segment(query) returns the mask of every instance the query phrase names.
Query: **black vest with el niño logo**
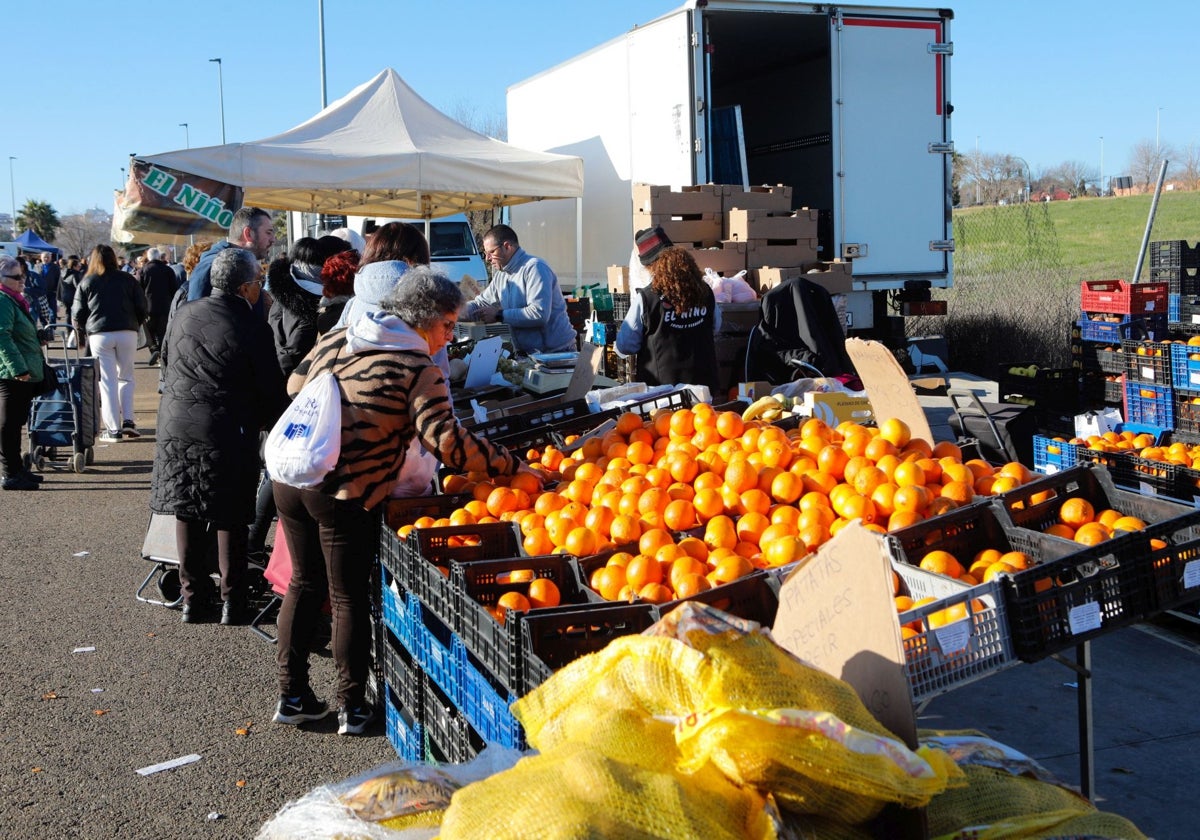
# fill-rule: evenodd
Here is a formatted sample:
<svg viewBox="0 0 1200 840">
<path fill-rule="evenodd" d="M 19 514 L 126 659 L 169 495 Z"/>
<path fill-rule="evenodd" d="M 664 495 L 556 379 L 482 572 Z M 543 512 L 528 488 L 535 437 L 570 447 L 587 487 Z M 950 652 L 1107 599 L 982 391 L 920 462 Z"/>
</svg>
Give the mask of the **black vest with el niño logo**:
<svg viewBox="0 0 1200 840">
<path fill-rule="evenodd" d="M 718 398 L 718 372 L 714 336 L 715 300 L 711 289 L 705 287 L 703 300 L 699 305 L 684 311 L 677 311 L 649 286 L 638 291 L 642 298 L 644 324 L 643 343 L 637 357 L 638 379 L 648 385 L 671 384 L 695 384 L 708 386 L 714 399 Z"/>
</svg>

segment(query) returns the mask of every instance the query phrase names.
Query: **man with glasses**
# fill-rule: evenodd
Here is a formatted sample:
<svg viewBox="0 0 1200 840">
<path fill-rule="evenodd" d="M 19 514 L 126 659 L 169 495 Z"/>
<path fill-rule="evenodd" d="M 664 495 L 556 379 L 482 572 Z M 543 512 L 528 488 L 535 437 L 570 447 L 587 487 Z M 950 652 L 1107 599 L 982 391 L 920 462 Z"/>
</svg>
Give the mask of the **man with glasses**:
<svg viewBox="0 0 1200 840">
<path fill-rule="evenodd" d="M 481 293 L 467 305 L 463 318 L 487 323 L 499 321 L 509 325 L 515 350 L 523 353 L 572 351 L 578 349 L 576 333 L 567 315 L 565 300 L 555 274 L 543 260 L 527 253 L 520 247 L 515 231 L 507 225 L 496 225 L 488 230 L 483 237 L 484 255 L 493 269 L 492 279 Z"/>
</svg>

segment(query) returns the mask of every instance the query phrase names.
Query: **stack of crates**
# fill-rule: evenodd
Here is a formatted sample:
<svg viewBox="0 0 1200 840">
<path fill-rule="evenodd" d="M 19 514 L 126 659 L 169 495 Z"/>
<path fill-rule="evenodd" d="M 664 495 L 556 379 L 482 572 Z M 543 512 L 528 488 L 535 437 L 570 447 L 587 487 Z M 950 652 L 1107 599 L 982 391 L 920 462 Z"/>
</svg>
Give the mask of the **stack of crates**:
<svg viewBox="0 0 1200 840">
<path fill-rule="evenodd" d="M 1073 344 L 1074 361 L 1085 376 L 1083 387 L 1089 397 L 1101 396 L 1105 405 L 1122 405 L 1126 421 L 1162 428 L 1170 428 L 1173 415 L 1173 398 L 1170 374 L 1170 352 L 1167 341 L 1168 283 L 1164 281 L 1134 284 L 1121 280 L 1083 281 L 1081 288 L 1082 317 L 1077 325 L 1078 337 Z"/>
<path fill-rule="evenodd" d="M 1168 326 L 1172 331 L 1191 334 L 1200 334 L 1200 244 L 1192 248 L 1185 240 L 1172 240 L 1150 242 L 1150 275 L 1153 282 L 1168 283 Z"/>
</svg>

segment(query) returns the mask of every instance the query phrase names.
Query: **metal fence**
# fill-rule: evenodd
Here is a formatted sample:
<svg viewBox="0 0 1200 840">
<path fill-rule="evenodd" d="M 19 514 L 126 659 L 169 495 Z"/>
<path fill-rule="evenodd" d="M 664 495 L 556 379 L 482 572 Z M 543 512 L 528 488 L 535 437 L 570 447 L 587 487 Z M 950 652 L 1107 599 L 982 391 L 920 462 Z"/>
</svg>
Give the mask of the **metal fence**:
<svg viewBox="0 0 1200 840">
<path fill-rule="evenodd" d="M 950 368 L 992 377 L 1000 363 L 1031 362 L 1050 367 L 1070 366 L 1070 326 L 1079 316 L 1079 290 L 1062 263 L 1057 235 L 1045 203 L 1024 203 L 956 213 L 954 220 L 955 247 L 953 288 L 934 291 L 935 299 L 947 300 L 948 315 L 905 319 L 907 337 L 942 335 L 948 340 Z"/>
</svg>

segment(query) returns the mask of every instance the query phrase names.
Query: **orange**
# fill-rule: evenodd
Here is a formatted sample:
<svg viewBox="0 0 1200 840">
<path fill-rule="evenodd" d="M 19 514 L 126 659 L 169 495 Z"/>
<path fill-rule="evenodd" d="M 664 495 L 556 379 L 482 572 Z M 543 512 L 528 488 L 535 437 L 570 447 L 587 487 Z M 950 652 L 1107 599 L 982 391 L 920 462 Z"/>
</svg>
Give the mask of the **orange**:
<svg viewBox="0 0 1200 840">
<path fill-rule="evenodd" d="M 538 608 L 558 606 L 561 600 L 560 592 L 556 584 L 548 578 L 536 578 L 530 584 L 528 592 L 528 600 L 533 608 Z"/>
<path fill-rule="evenodd" d="M 633 558 L 633 555 L 625 551 L 617 551 L 609 556 L 606 562 L 607 566 L 620 566 L 623 570 Z"/>
<path fill-rule="evenodd" d="M 1115 532 L 1120 531 L 1139 531 L 1147 528 L 1147 523 L 1143 520 L 1137 517 L 1131 516 L 1122 516 L 1114 521 L 1110 527 L 1111 531 Z"/>
<path fill-rule="evenodd" d="M 961 576 L 965 570 L 954 555 L 944 550 L 933 550 L 924 555 L 919 565 L 924 570 L 957 578 Z"/>
<path fill-rule="evenodd" d="M 982 578 L 982 582 L 987 582 L 991 580 L 999 574 L 1015 574 L 1019 569 L 1006 562 L 998 561 L 991 564 L 983 571 Z"/>
<path fill-rule="evenodd" d="M 661 583 L 663 579 L 663 571 L 660 563 L 652 557 L 644 554 L 638 554 L 626 565 L 624 571 L 626 582 L 637 590 L 650 583 Z"/>
<path fill-rule="evenodd" d="M 719 491 L 711 488 L 698 490 L 692 502 L 700 521 L 704 522 L 725 512 L 725 504 Z"/>
<path fill-rule="evenodd" d="M 678 499 L 669 502 L 663 510 L 663 521 L 669 529 L 676 531 L 682 531 L 690 529 L 697 525 L 697 517 L 695 508 L 692 502 L 684 499 Z"/>
<path fill-rule="evenodd" d="M 832 509 L 822 506 L 815 506 L 807 510 L 801 511 L 794 524 L 797 528 L 814 524 L 818 524 L 827 528 L 836 520 L 837 516 Z"/>
<path fill-rule="evenodd" d="M 817 462 L 820 472 L 827 474 L 839 480 L 843 477 L 845 468 L 850 456 L 841 448 L 831 444 L 823 447 L 817 455 Z"/>
<path fill-rule="evenodd" d="M 683 575 L 674 587 L 675 591 L 675 596 L 680 599 L 686 599 L 712 588 L 711 584 L 703 573 Z"/>
<path fill-rule="evenodd" d="M 585 505 L 591 504 L 594 488 L 592 483 L 577 478 L 569 482 L 569 483 L 562 493 L 568 500 L 575 501 Z"/>
<path fill-rule="evenodd" d="M 909 442 L 911 438 L 911 430 L 905 422 L 896 418 L 889 418 L 878 424 L 880 438 L 885 439 L 898 448 L 904 448 Z"/>
<path fill-rule="evenodd" d="M 640 599 L 650 603 L 661 604 L 670 602 L 675 597 L 670 589 L 660 583 L 649 583 L 638 590 L 637 594 Z"/>
<path fill-rule="evenodd" d="M 531 603 L 525 596 L 518 592 L 506 592 L 500 596 L 497 602 L 497 609 L 500 615 L 501 624 L 505 622 L 506 615 L 509 610 L 520 611 L 527 611 L 531 609 Z"/>
<path fill-rule="evenodd" d="M 982 476 L 987 476 L 995 474 L 995 468 L 985 460 L 979 459 L 971 459 L 964 462 L 964 466 L 968 467 L 974 474 L 976 479 Z"/>
<path fill-rule="evenodd" d="M 810 553 L 807 544 L 798 536 L 785 536 L 764 543 L 762 547 L 763 557 L 767 565 L 775 567 L 785 565 L 800 559 Z"/>
<path fill-rule="evenodd" d="M 655 552 L 653 556 L 665 570 L 669 569 L 672 563 L 681 558 L 688 556 L 685 551 L 676 544 L 672 543 L 660 546 Z"/>
<path fill-rule="evenodd" d="M 957 481 L 951 481 L 942 486 L 940 495 L 953 501 L 957 504 L 963 505 L 969 503 L 975 498 L 975 490 L 971 483 Z"/>
<path fill-rule="evenodd" d="M 831 538 L 830 528 L 822 523 L 806 523 L 798 528 L 797 537 L 806 547 L 810 551 L 815 549 L 826 542 Z"/>
<path fill-rule="evenodd" d="M 563 544 L 568 553 L 581 557 L 594 554 L 599 551 L 600 537 L 596 532 L 586 527 L 580 526 L 569 531 Z"/>
<path fill-rule="evenodd" d="M 823 470 L 819 469 L 805 472 L 801 477 L 806 492 L 812 491 L 816 491 L 827 496 L 838 484 L 838 478 L 832 474 Z"/>
<path fill-rule="evenodd" d="M 1075 535 L 1075 529 L 1068 525 L 1061 523 L 1054 523 L 1045 529 L 1045 533 L 1066 539 L 1073 540 Z"/>
<path fill-rule="evenodd" d="M 597 532 L 599 536 L 606 538 L 610 536 L 611 525 L 616 515 L 612 509 L 602 506 L 593 506 L 586 515 L 583 522 L 584 526 Z"/>
<path fill-rule="evenodd" d="M 803 489 L 802 479 L 790 472 L 779 472 L 772 480 L 769 488 L 769 492 L 772 498 L 779 502 L 790 504 L 796 502 L 801 496 Z"/>
<path fill-rule="evenodd" d="M 772 507 L 769 516 L 772 524 L 790 524 L 794 525 L 799 519 L 801 514 L 809 508 L 804 508 L 787 504 L 780 504 Z M 827 508 L 827 504 L 813 505 L 809 507 L 824 507 L 832 513 L 831 509 Z"/>
<path fill-rule="evenodd" d="M 541 482 L 539 478 L 529 473 L 522 472 L 512 476 L 508 486 L 515 490 L 523 490 L 531 495 L 541 490 Z"/>
<path fill-rule="evenodd" d="M 1111 538 L 1111 533 L 1104 526 L 1094 522 L 1088 522 L 1083 524 L 1077 529 L 1074 537 L 1074 541 L 1085 545 L 1095 545 L 1105 541 Z"/>
<path fill-rule="evenodd" d="M 733 520 L 725 514 L 721 514 L 710 519 L 706 524 L 703 539 L 710 549 L 723 548 L 733 549 L 738 542 L 736 530 Z"/>
<path fill-rule="evenodd" d="M 1118 511 L 1111 509 L 1107 509 L 1096 514 L 1093 520 L 1111 529 L 1114 522 L 1121 518 L 1124 514 Z"/>
<path fill-rule="evenodd" d="M 546 516 L 555 511 L 560 509 L 567 504 L 569 500 L 556 492 L 550 491 L 541 493 L 534 502 L 534 511 L 542 515 Z"/>
<path fill-rule="evenodd" d="M 579 525 L 568 515 L 559 510 L 551 513 L 546 518 L 544 527 L 554 546 L 559 547 L 565 546 L 568 535 Z"/>
<path fill-rule="evenodd" d="M 912 486 L 924 486 L 926 482 L 926 477 L 923 469 L 915 462 L 905 461 L 896 466 L 891 477 L 892 482 L 899 487 Z"/>
<path fill-rule="evenodd" d="M 732 411 L 724 411 L 717 415 L 716 422 L 716 428 L 723 439 L 729 440 L 739 438 L 745 432 L 744 422 L 739 413 Z"/>
<path fill-rule="evenodd" d="M 522 543 L 524 551 L 529 555 L 533 556 L 550 554 L 555 547 L 546 528 L 544 527 L 536 527 L 524 536 Z"/>
<path fill-rule="evenodd" d="M 636 517 L 630 514 L 617 514 L 609 525 L 609 535 L 613 542 L 619 545 L 637 541 L 641 537 L 642 531 L 641 525 Z"/>
<path fill-rule="evenodd" d="M 758 544 L 761 548 L 765 548 L 771 542 L 778 539 L 797 536 L 799 532 L 799 525 L 793 524 L 778 523 L 770 525 L 761 532 L 758 539 Z M 818 521 L 804 523 L 807 525 L 820 525 L 824 523 Z"/>
<path fill-rule="evenodd" d="M 888 517 L 887 524 L 887 530 L 890 532 L 902 529 L 923 521 L 922 515 L 914 511 L 895 511 Z"/>
<path fill-rule="evenodd" d="M 1032 558 L 1024 552 L 1014 550 L 1002 554 L 997 562 L 1004 563 L 1019 571 L 1030 568 L 1033 564 Z"/>
<path fill-rule="evenodd" d="M 792 449 L 787 441 L 772 440 L 761 446 L 760 451 L 764 466 L 786 468 L 790 463 L 793 457 Z"/>
<path fill-rule="evenodd" d="M 842 481 L 848 484 L 852 484 L 861 470 L 867 467 L 874 466 L 874 462 L 870 459 L 864 456 L 853 456 L 847 462 L 843 470 Z"/>
<path fill-rule="evenodd" d="M 888 455 L 896 456 L 900 453 L 898 447 L 892 442 L 881 435 L 872 439 L 867 443 L 863 453 L 865 457 L 875 462 Z"/>
<path fill-rule="evenodd" d="M 754 568 L 747 558 L 739 556 L 725 558 L 718 562 L 712 573 L 716 580 L 722 583 L 729 583 L 753 572 Z"/>
<path fill-rule="evenodd" d="M 639 496 L 637 507 L 640 514 L 644 515 L 653 511 L 662 512 L 671 501 L 670 497 L 665 488 L 651 486 Z"/>
<path fill-rule="evenodd" d="M 999 495 L 1015 489 L 1021 485 L 1020 481 L 1012 476 L 1004 475 L 990 478 L 990 484 L 987 495 Z M 989 479 L 980 479 L 980 483 Z M 979 483 L 977 482 L 977 490 Z"/>
<path fill-rule="evenodd" d="M 975 480 L 972 488 L 976 495 L 983 496 L 993 495 L 995 493 L 1000 491 L 994 491 L 994 486 L 998 480 L 993 476 L 981 476 Z"/>
<path fill-rule="evenodd" d="M 940 459 L 946 457 L 951 457 L 956 461 L 961 462 L 962 458 L 962 453 L 961 449 L 956 443 L 949 441 L 942 441 L 937 443 L 933 446 L 931 455 L 936 459 Z"/>
<path fill-rule="evenodd" d="M 449 518 L 450 524 L 455 526 L 468 525 L 472 525 L 477 523 L 477 517 L 465 508 L 459 508 L 452 512 Z"/>
<path fill-rule="evenodd" d="M 681 579 L 688 575 L 695 575 L 704 576 L 708 571 L 707 567 L 701 560 L 685 555 L 671 562 L 667 576 L 666 581 L 674 590 L 678 591 Z"/>
<path fill-rule="evenodd" d="M 1001 466 L 997 473 L 1000 476 L 1015 479 L 1018 485 L 1027 483 L 1034 477 L 1029 469 L 1019 462 L 1013 461 Z"/>
<path fill-rule="evenodd" d="M 634 464 L 650 464 L 654 457 L 654 451 L 653 447 L 650 443 L 640 440 L 630 443 L 626 451 L 626 457 Z"/>
<path fill-rule="evenodd" d="M 892 498 L 893 508 L 898 511 L 903 510 L 907 511 L 922 512 L 929 506 L 931 498 L 929 490 L 923 486 L 915 485 L 898 487 L 893 494 Z"/>
<path fill-rule="evenodd" d="M 697 537 L 685 537 L 679 541 L 678 546 L 688 555 L 702 562 L 706 560 L 709 554 L 709 549 L 706 543 L 701 539 Z"/>
<path fill-rule="evenodd" d="M 854 431 L 845 435 L 841 448 L 846 455 L 851 457 L 865 454 L 866 447 L 870 442 L 872 438 L 870 434 L 859 427 L 860 431 Z"/>
<path fill-rule="evenodd" d="M 674 539 L 670 533 L 664 529 L 660 528 L 652 528 L 643 532 L 638 542 L 639 551 L 643 554 L 652 555 L 663 545 L 674 543 Z"/>
<path fill-rule="evenodd" d="M 1088 500 L 1081 498 L 1071 498 L 1064 501 L 1059 511 L 1059 520 L 1063 523 L 1076 528 L 1094 521 L 1095 515 L 1094 507 Z"/>
<path fill-rule="evenodd" d="M 674 481 L 689 483 L 694 481 L 700 470 L 700 462 L 684 453 L 674 453 L 666 460 L 666 470 Z"/>
<path fill-rule="evenodd" d="M 891 516 L 895 511 L 894 496 L 897 489 L 895 485 L 890 483 L 884 483 L 875 488 L 870 495 L 871 500 L 874 502 L 879 513 L 883 516 Z"/>
<path fill-rule="evenodd" d="M 740 540 L 759 545 L 761 535 L 770 525 L 770 521 L 764 513 L 753 511 L 745 514 L 736 521 L 735 532 Z"/>
<path fill-rule="evenodd" d="M 616 422 L 615 430 L 619 435 L 628 436 L 632 431 L 643 428 L 643 421 L 641 415 L 633 412 L 626 412 L 617 417 Z"/>
<path fill-rule="evenodd" d="M 772 503 L 771 496 L 756 487 L 743 492 L 740 496 L 740 509 L 745 513 L 757 512 L 765 516 L 770 509 Z"/>
<path fill-rule="evenodd" d="M 889 477 L 885 472 L 876 466 L 871 466 L 862 469 L 857 472 L 852 482 L 855 489 L 862 495 L 869 497 L 879 486 L 889 483 Z"/>
<path fill-rule="evenodd" d="M 674 436 L 683 437 L 689 437 L 695 432 L 695 416 L 692 410 L 687 408 L 682 408 L 674 411 L 670 416 L 669 425 L 670 434 Z"/>
<path fill-rule="evenodd" d="M 758 477 L 755 470 L 748 460 L 743 458 L 731 461 L 724 472 L 724 483 L 739 494 L 757 486 Z"/>
</svg>

